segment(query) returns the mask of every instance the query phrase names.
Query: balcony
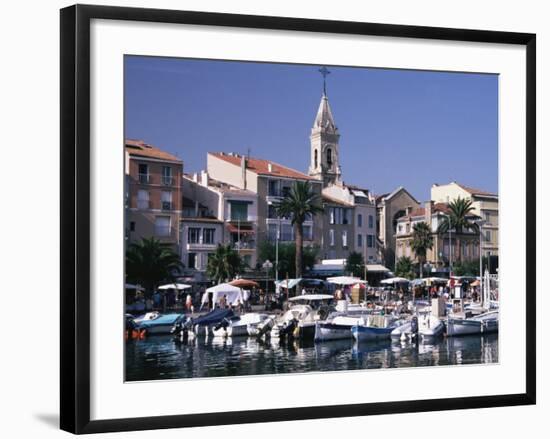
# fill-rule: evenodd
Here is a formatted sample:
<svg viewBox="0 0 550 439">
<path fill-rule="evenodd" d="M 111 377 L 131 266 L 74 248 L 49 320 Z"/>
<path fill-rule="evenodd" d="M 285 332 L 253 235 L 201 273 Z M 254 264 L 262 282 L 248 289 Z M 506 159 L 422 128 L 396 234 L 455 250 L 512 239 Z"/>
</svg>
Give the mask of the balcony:
<svg viewBox="0 0 550 439">
<path fill-rule="evenodd" d="M 162 185 L 167 186 L 173 186 L 175 182 L 175 181 L 174 177 L 170 176 L 163 176 L 162 175 L 161 180 Z"/>
<path fill-rule="evenodd" d="M 238 241 L 232 242 L 232 248 L 238 251 L 241 250 L 253 250 L 256 248 L 256 244 L 255 240 L 240 240 L 242 241 Z"/>
<path fill-rule="evenodd" d="M 138 174 L 138 179 L 139 183 L 144 184 L 149 184 L 151 179 L 150 178 L 150 174 Z"/>
</svg>

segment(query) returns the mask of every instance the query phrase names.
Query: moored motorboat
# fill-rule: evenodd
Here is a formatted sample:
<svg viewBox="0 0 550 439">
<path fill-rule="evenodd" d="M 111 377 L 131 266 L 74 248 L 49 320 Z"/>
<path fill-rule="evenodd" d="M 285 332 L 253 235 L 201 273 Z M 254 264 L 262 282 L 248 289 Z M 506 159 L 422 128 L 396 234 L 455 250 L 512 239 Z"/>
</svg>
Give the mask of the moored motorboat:
<svg viewBox="0 0 550 439">
<path fill-rule="evenodd" d="M 137 327 L 140 331 L 145 330 L 147 335 L 165 334 L 169 334 L 172 328 L 175 323 L 181 316 L 181 314 L 171 313 L 172 314 L 147 313 L 147 318 L 143 317 L 133 320 L 137 325 Z M 149 314 L 155 314 L 150 316 Z"/>
<path fill-rule="evenodd" d="M 356 316 L 337 315 L 324 321 L 319 321 L 315 323 L 315 327 L 314 340 L 317 342 L 322 341 L 344 339 L 351 339 L 352 337 L 351 328 L 355 325 L 360 324 L 364 322 L 364 317 L 360 315 Z"/>
<path fill-rule="evenodd" d="M 355 325 L 351 329 L 353 337 L 358 341 L 365 341 L 383 339 L 389 339 L 393 330 L 401 325 L 405 322 L 391 315 L 370 315 L 365 319 L 364 323 Z"/>
<path fill-rule="evenodd" d="M 240 316 L 234 316 L 224 319 L 211 330 L 214 336 L 230 337 L 254 335 L 257 335 L 258 331 L 257 329 L 258 325 L 270 317 L 266 314 L 254 313 L 247 313 Z"/>
<path fill-rule="evenodd" d="M 490 311 L 474 315 L 467 312 L 462 315 L 449 315 L 446 322 L 447 328 L 447 336 L 454 336 L 498 332 L 499 322 L 499 310 L 495 311 Z"/>
<path fill-rule="evenodd" d="M 443 321 L 437 317 L 431 314 L 425 314 L 418 318 L 418 333 L 424 338 L 432 338 L 440 336 L 445 332 L 445 325 Z"/>
</svg>

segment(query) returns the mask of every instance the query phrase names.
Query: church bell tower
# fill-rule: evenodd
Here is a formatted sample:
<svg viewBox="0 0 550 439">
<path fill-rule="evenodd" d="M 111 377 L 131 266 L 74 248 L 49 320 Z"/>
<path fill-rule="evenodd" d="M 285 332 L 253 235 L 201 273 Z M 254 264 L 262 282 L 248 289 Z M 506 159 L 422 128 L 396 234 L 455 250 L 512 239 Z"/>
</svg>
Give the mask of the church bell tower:
<svg viewBox="0 0 550 439">
<path fill-rule="evenodd" d="M 311 155 L 309 171 L 309 175 L 323 181 L 323 186 L 341 183 L 341 171 L 339 163 L 339 141 L 340 135 L 334 120 L 326 92 L 326 77 L 330 72 L 324 67 L 319 70 L 323 76 L 323 93 L 314 123 L 310 135 Z"/>
</svg>

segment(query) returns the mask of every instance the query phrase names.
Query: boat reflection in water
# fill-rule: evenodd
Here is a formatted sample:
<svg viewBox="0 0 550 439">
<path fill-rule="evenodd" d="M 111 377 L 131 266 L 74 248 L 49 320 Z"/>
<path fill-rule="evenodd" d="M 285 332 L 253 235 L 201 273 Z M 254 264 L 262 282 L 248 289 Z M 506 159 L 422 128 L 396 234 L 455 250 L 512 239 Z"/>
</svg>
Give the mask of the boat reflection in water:
<svg viewBox="0 0 550 439">
<path fill-rule="evenodd" d="M 415 341 L 385 340 L 366 342 L 357 342 L 352 339 L 335 340 L 318 343 L 311 341 L 276 339 L 259 340 L 253 337 L 198 337 L 194 339 L 179 341 L 170 336 L 149 337 L 142 340 L 133 340 L 126 343 L 126 377 L 127 381 L 205 377 L 214 377 L 346 370 L 476 364 L 498 362 L 498 333 Z"/>
</svg>

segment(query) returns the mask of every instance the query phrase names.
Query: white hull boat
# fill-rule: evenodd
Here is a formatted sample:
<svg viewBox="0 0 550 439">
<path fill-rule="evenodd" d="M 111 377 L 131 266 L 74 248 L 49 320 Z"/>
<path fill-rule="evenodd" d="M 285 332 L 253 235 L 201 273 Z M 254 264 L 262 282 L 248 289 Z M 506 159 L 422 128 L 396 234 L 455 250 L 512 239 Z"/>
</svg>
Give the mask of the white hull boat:
<svg viewBox="0 0 550 439">
<path fill-rule="evenodd" d="M 364 322 L 363 317 L 359 316 L 337 316 L 328 320 L 315 323 L 315 328 L 314 341 L 321 341 L 345 339 L 351 339 L 352 337 L 351 328 L 355 325 L 360 324 Z"/>
<path fill-rule="evenodd" d="M 403 320 L 396 320 L 395 317 L 388 315 L 371 315 L 361 324 L 357 324 L 351 328 L 352 335 L 357 342 L 387 339 L 391 338 L 392 331 L 404 324 Z"/>
<path fill-rule="evenodd" d="M 434 338 L 443 335 L 445 329 L 445 325 L 443 321 L 437 317 L 431 314 L 427 314 L 418 318 L 418 333 L 424 338 Z"/>
<path fill-rule="evenodd" d="M 269 319 L 268 314 L 252 313 L 248 313 L 240 316 L 236 316 L 229 319 L 224 320 L 214 327 L 212 329 L 212 335 L 219 337 L 233 337 L 255 335 L 258 333 L 257 327 L 263 322 Z"/>
<path fill-rule="evenodd" d="M 449 316 L 447 319 L 447 336 L 454 336 L 489 333 L 494 332 L 498 332 L 499 320 L 499 311 L 490 311 L 471 317 L 457 317 Z"/>
</svg>

